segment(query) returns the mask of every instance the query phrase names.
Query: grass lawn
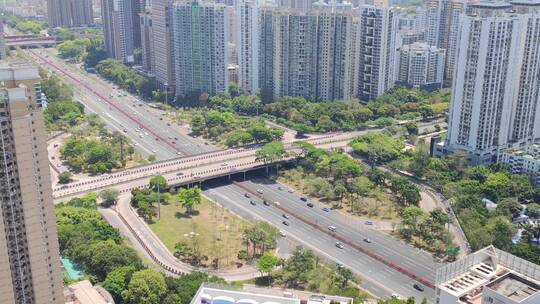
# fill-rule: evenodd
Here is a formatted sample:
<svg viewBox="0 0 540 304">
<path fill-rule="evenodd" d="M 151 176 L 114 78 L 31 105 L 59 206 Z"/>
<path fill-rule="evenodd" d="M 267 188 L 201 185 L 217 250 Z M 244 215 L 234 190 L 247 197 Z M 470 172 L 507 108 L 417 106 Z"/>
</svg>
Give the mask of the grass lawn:
<svg viewBox="0 0 540 304">
<path fill-rule="evenodd" d="M 226 209 L 221 207 L 203 197 L 202 202 L 191 217 L 187 216 L 184 208 L 173 199 L 169 204 L 161 206 L 161 219 L 148 225 L 172 253 L 174 251 L 174 247 L 177 242 L 182 241 L 198 245 L 202 254 L 208 257 L 208 261 L 204 262 L 205 266 L 211 265 L 212 260 L 219 259 L 219 269 L 230 269 L 240 266 L 237 256 L 238 252 L 245 247 L 242 243 L 242 231 L 251 224 L 231 213 Z"/>
</svg>

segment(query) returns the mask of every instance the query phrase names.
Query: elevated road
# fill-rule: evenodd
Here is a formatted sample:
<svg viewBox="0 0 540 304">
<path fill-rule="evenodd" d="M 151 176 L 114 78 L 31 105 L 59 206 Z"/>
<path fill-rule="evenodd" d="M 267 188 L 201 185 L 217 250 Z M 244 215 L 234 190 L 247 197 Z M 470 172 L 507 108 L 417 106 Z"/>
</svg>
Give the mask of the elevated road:
<svg viewBox="0 0 540 304">
<path fill-rule="evenodd" d="M 271 165 L 256 159 L 257 146 L 243 149 L 232 149 L 206 153 L 195 156 L 185 157 L 154 163 L 150 165 L 139 166 L 121 171 L 105 176 L 99 176 L 94 178 L 53 188 L 53 195 L 55 199 L 63 199 L 106 188 L 115 188 L 122 193 L 127 192 L 134 188 L 146 187 L 151 177 L 158 175 L 165 176 L 169 185 L 181 185 L 195 183 L 218 177 L 232 175 Z M 341 149 L 346 148 L 350 140 L 364 132 L 360 131 L 305 140 L 317 147 L 327 149 Z M 283 144 L 290 155 L 283 160 L 293 159 L 295 153 L 299 153 L 300 149 L 295 146 L 293 142 Z"/>
</svg>

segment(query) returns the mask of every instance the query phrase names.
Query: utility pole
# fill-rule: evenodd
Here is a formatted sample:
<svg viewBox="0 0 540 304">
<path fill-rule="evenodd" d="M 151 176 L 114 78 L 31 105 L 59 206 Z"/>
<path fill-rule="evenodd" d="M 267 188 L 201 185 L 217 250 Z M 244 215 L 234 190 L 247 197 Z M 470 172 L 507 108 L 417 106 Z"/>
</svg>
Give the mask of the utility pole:
<svg viewBox="0 0 540 304">
<path fill-rule="evenodd" d="M 159 221 L 160 219 L 160 190 L 159 181 L 157 184 L 157 196 L 158 210 L 157 215 Z"/>
</svg>

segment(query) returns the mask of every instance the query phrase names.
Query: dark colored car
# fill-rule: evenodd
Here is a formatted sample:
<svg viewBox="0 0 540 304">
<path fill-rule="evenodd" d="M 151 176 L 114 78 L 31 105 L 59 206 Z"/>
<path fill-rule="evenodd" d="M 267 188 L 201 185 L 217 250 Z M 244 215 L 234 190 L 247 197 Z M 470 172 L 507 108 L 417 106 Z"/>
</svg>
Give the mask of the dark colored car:
<svg viewBox="0 0 540 304">
<path fill-rule="evenodd" d="M 282 223 L 287 226 L 288 226 L 291 224 L 287 221 L 283 221 Z"/>
<path fill-rule="evenodd" d="M 423 292 L 424 291 L 424 287 L 421 285 L 417 283 L 416 283 L 412 286 L 419 291 Z"/>
<path fill-rule="evenodd" d="M 286 219 L 289 219 L 289 216 L 286 214 L 282 214 L 282 217 Z"/>
<path fill-rule="evenodd" d="M 270 203 L 268 201 L 264 200 L 263 203 L 265 206 L 270 206 Z"/>
<path fill-rule="evenodd" d="M 250 198 L 250 194 L 249 193 L 245 193 L 244 195 L 246 198 Z"/>
<path fill-rule="evenodd" d="M 312 203 L 307 203 L 307 205 L 308 207 L 313 208 L 314 206 L 314 204 Z"/>
<path fill-rule="evenodd" d="M 300 200 L 306 202 L 307 200 L 307 198 L 305 197 L 301 197 Z"/>
<path fill-rule="evenodd" d="M 252 200 L 251 199 L 250 204 L 255 206 L 257 204 Z"/>
</svg>

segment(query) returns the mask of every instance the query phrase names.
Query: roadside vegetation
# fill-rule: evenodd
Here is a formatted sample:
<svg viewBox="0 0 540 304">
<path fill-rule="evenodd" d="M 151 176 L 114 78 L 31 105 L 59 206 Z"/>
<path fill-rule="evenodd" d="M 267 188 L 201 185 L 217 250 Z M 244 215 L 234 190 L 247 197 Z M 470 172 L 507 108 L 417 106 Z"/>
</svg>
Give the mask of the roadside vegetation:
<svg viewBox="0 0 540 304">
<path fill-rule="evenodd" d="M 4 11 L 0 18 L 3 22 L 11 27 L 16 29 L 26 34 L 39 34 L 43 30 L 47 28 L 47 23 L 42 21 L 35 20 L 27 18 L 23 18 L 10 13 Z"/>
<path fill-rule="evenodd" d="M 161 272 L 148 268 L 117 230 L 104 221 L 97 210 L 96 200 L 97 195 L 92 193 L 56 206 L 56 213 L 61 255 L 67 257 L 88 275 L 84 279 L 88 279 L 94 284 L 100 285 L 110 292 L 118 304 L 189 304 L 201 284 L 205 282 L 227 284 L 223 279 L 196 272 L 175 277 L 165 277 Z M 67 285 L 74 282 L 64 278 Z"/>
<path fill-rule="evenodd" d="M 101 174 L 119 168 L 123 168 L 129 165 L 143 162 L 142 157 L 136 152 L 129 139 L 119 132 L 109 132 L 100 118 L 95 114 L 85 114 L 83 105 L 73 100 L 73 92 L 57 75 L 48 73 L 45 69 L 40 69 L 41 83 L 42 90 L 48 98 L 48 105 L 44 112 L 45 124 L 49 133 L 58 132 L 65 132 L 70 134 L 61 147 L 60 152 L 66 163 L 74 173 L 80 173 Z M 70 180 L 63 175 L 62 182 Z"/>
<path fill-rule="evenodd" d="M 362 303 L 369 298 L 369 295 L 359 290 L 355 285 L 358 281 L 350 269 L 339 265 L 332 267 L 325 266 L 322 260 L 310 250 L 296 249 L 288 259 L 280 259 L 270 254 L 266 254 L 260 257 L 257 263 L 259 269 L 265 276 L 253 280 L 257 285 L 306 290 L 317 293 L 349 297 L 353 298 L 353 303 Z"/>
<path fill-rule="evenodd" d="M 360 138 L 351 143 L 354 152 L 373 166 L 383 165 L 389 168 L 410 174 L 419 182 L 423 182 L 433 187 L 451 201 L 455 213 L 465 233 L 473 251 L 480 249 L 490 244 L 536 263 L 540 265 L 540 247 L 536 241 L 540 236 L 540 227 L 526 224 L 515 224 L 511 222 L 523 212 L 527 214 L 531 212 L 533 219 L 537 213 L 540 201 L 540 190 L 526 176 L 513 174 L 506 168 L 497 164 L 474 166 L 467 164 L 467 156 L 464 152 L 458 151 L 444 158 L 430 158 L 427 145 L 419 143 L 414 150 L 407 151 L 399 149 L 403 147 L 382 135 L 377 135 L 377 139 L 373 136 Z M 429 244 L 434 234 L 442 235 L 441 241 L 446 239 L 441 226 L 448 220 L 440 215 L 428 214 L 414 208 L 408 208 L 407 217 L 402 220 L 400 234 L 417 242 L 422 241 L 434 248 L 443 248 L 438 244 Z M 515 245 L 512 240 L 519 229 L 522 229 L 522 237 Z M 433 225 L 429 230 L 422 231 L 427 223 Z M 487 200 L 497 205 L 488 209 Z"/>
</svg>

